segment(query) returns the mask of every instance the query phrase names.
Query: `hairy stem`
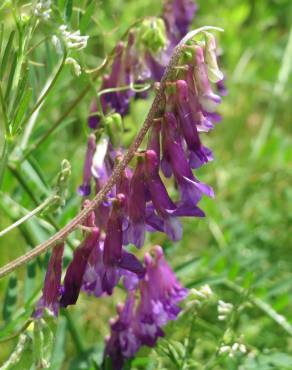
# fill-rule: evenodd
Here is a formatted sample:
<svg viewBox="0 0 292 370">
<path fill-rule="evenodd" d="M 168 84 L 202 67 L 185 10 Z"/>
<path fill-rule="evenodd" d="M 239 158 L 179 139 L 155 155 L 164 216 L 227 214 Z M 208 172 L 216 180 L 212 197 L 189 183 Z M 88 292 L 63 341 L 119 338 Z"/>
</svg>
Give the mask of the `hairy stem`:
<svg viewBox="0 0 292 370">
<path fill-rule="evenodd" d="M 166 82 L 172 74 L 179 60 L 183 47 L 187 41 L 191 39 L 199 33 L 203 31 L 214 30 L 222 31 L 222 29 L 206 26 L 190 32 L 181 40 L 174 50 L 172 56 L 161 80 L 160 85 L 148 114 L 143 124 L 134 141 L 131 145 L 121 161 L 116 165 L 108 181 L 93 199 L 90 203 L 89 206 L 80 211 L 67 225 L 53 236 L 30 251 L 4 266 L 0 270 L 0 278 L 8 274 L 59 243 L 65 240 L 70 233 L 77 228 L 79 224 L 82 224 L 90 212 L 94 210 L 99 206 L 113 186 L 116 184 L 124 170 L 134 156 L 139 147 L 152 124 L 153 121 L 159 113 L 161 107 L 161 103 L 163 99 L 164 91 Z"/>
</svg>

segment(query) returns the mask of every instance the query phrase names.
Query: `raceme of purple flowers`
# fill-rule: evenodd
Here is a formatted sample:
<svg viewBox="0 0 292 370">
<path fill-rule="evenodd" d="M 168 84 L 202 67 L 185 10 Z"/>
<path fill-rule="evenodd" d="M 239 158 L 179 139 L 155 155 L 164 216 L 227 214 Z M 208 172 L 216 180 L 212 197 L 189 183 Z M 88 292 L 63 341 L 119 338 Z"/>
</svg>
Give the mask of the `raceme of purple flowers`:
<svg viewBox="0 0 292 370">
<path fill-rule="evenodd" d="M 222 99 L 214 90 L 219 91 L 220 95 L 225 95 L 224 77 L 217 64 L 217 53 L 215 37 L 210 33 L 204 32 L 200 40 L 188 43 L 182 53 L 177 69 L 166 83 L 163 102 L 152 124 L 146 145 L 136 155 L 130 166 L 125 168 L 118 181 L 101 204 L 91 212 L 83 224 L 83 242 L 75 249 L 72 260 L 67 267 L 62 284 L 62 264 L 64 244 L 60 244 L 53 249 L 46 274 L 43 292 L 34 313 L 34 317 L 41 317 L 45 308 L 57 315 L 60 308 L 75 304 L 81 291 L 97 297 L 111 295 L 118 283 L 122 282 L 127 292 L 127 299 L 124 305 L 119 305 L 117 309 L 118 317 L 110 322 L 111 332 L 106 342 L 104 357 L 110 360 L 114 370 L 122 369 L 125 359 L 133 357 L 142 345 L 153 347 L 164 334 L 162 327 L 170 320 L 176 319 L 180 311 L 178 304 L 188 293 L 177 280 L 174 273 L 166 261 L 161 246 L 154 247 L 152 255 L 146 253 L 143 264 L 134 254 L 132 245 L 138 248 L 143 247 L 147 233 L 162 232 L 172 241 L 179 241 L 182 236 L 181 217 L 205 217 L 204 211 L 198 205 L 203 196 L 214 197 L 213 188 L 196 178 L 195 171 L 213 159 L 212 151 L 203 144 L 202 136 L 211 130 L 221 118 L 216 110 Z M 121 117 L 129 113 L 131 99 L 146 98 L 147 92 L 137 92 L 133 86 L 150 82 L 160 81 L 174 47 L 187 32 L 197 8 L 192 0 L 173 0 L 165 2 L 163 20 L 148 20 L 140 30 L 129 30 L 127 42 L 121 42 L 116 46 L 109 74 L 103 77 L 100 95 L 100 104 L 92 103 L 88 123 L 93 130 L 88 139 L 83 171 L 83 181 L 78 190 L 81 196 L 86 197 L 99 192 L 107 182 L 115 166 L 121 159 L 126 150 L 122 144 L 123 123 Z M 169 194 L 169 185 L 177 190 L 175 198 Z M 154 47 L 148 47 L 149 40 L 154 40 Z M 87 207 L 89 202 L 86 198 L 82 207 Z"/>
<path fill-rule="evenodd" d="M 183 288 L 177 280 L 175 275 L 166 261 L 161 247 L 155 246 L 153 250 L 154 257 L 147 253 L 145 256 L 145 276 L 139 283 L 135 289 L 129 291 L 125 305 L 118 305 L 117 309 L 118 317 L 110 321 L 111 331 L 110 336 L 106 339 L 105 358 L 110 357 L 113 368 L 118 370 L 123 368 L 123 364 L 125 359 L 133 357 L 140 347 L 144 345 L 151 347 L 155 345 L 159 337 L 165 336 L 162 327 L 170 320 L 175 320 L 180 311 L 178 303 L 187 296 L 187 289 Z"/>
</svg>

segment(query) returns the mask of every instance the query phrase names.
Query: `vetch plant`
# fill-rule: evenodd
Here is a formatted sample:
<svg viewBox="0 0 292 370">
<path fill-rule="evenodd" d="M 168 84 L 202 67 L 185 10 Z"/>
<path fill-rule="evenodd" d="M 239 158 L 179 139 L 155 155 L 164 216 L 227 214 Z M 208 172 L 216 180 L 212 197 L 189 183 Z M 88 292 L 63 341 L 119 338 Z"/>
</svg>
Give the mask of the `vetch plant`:
<svg viewBox="0 0 292 370">
<path fill-rule="evenodd" d="M 111 296 L 121 284 L 127 293 L 126 302 L 117 307 L 117 317 L 110 322 L 110 335 L 106 340 L 102 367 L 107 368 L 109 362 L 114 370 L 122 369 L 127 360 L 134 357 L 142 346 L 154 347 L 158 339 L 165 335 L 164 328 L 167 323 L 177 319 L 181 309 L 179 304 L 188 294 L 188 290 L 182 286 L 166 259 L 162 247 L 157 245 L 146 252 L 143 261 L 136 256 L 134 247 L 142 249 L 149 233 L 164 233 L 170 241 L 176 242 L 180 240 L 183 232 L 182 217 L 204 217 L 205 213 L 198 205 L 203 196 L 214 198 L 212 187 L 200 181 L 194 172 L 214 159 L 212 151 L 203 144 L 203 137 L 221 118 L 216 109 L 221 102 L 220 90 L 216 84 L 222 84 L 224 77 L 218 66 L 216 42 L 213 32 L 223 30 L 208 26 L 187 32 L 197 6 L 190 0 L 166 1 L 164 15 L 160 18 L 151 17 L 140 21 L 130 28 L 98 71 L 102 77 L 101 84 L 91 105 L 88 120 L 89 133 L 83 169 L 83 180 L 77 191 L 81 197 L 81 211 L 63 228 L 58 231 L 49 239 L 0 269 L 0 278 L 52 248 L 41 296 L 36 303 L 31 320 L 40 324 L 47 314 L 58 316 L 60 309 L 76 304 L 82 291 L 96 297 Z M 80 76 L 82 68 L 73 56 L 87 46 L 89 36 L 82 36 L 80 31 L 70 31 L 68 25 L 62 24 L 58 29 L 58 35 L 53 37 L 53 43 L 63 59 L 57 73 L 24 122 L 28 122 L 32 130 L 38 111 L 65 64 L 72 64 L 76 75 Z M 154 99 L 143 125 L 129 147 L 124 142 L 125 126 L 124 119 L 131 111 L 131 105 L 134 100 L 148 99 L 153 94 Z M 69 240 L 69 236 L 76 228 L 82 231 L 81 243 L 74 250 L 69 264 L 63 263 L 65 246 Z M 56 192 L 59 201 L 65 197 L 67 180 L 70 169 L 68 162 L 63 162 Z M 39 19 L 50 20 L 52 2 L 38 2 L 33 14 Z M 208 299 L 212 294 L 211 289 L 206 285 L 192 293 L 199 299 Z M 224 319 L 233 307 L 219 300 L 219 319 Z M 5 115 L 7 131 L 11 131 L 11 125 L 1 90 L 1 106 Z M 170 194 L 169 186 L 178 190 L 175 197 Z M 19 157 L 30 155 L 23 151 Z M 234 345 L 229 352 L 236 352 Z M 54 211 L 51 203 L 49 210 Z"/>
</svg>

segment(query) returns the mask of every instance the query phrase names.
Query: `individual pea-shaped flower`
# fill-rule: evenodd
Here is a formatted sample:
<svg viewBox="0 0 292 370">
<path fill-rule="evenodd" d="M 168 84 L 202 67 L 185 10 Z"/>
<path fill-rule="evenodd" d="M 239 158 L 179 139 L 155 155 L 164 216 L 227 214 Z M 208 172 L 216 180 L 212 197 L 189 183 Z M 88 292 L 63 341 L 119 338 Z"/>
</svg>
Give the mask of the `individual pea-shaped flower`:
<svg viewBox="0 0 292 370">
<path fill-rule="evenodd" d="M 194 69 L 194 78 L 196 86 L 198 91 L 199 101 L 203 109 L 207 112 L 213 113 L 216 109 L 221 100 L 220 96 L 217 95 L 213 92 L 209 81 L 207 65 L 206 65 L 204 57 L 204 48 L 200 46 L 195 46 L 194 55 L 195 64 Z"/>
<path fill-rule="evenodd" d="M 119 281 L 122 272 L 121 269 L 128 270 L 135 273 L 140 277 L 142 277 L 144 273 L 144 268 L 140 261 L 132 254 L 124 250 L 122 246 L 123 242 L 123 223 L 125 216 L 124 212 L 125 200 L 125 194 L 118 194 L 112 204 L 112 210 L 108 220 L 104 245 L 103 261 L 105 266 L 105 273 L 103 279 L 103 290 L 110 294 L 112 293 L 113 289 Z"/>
<path fill-rule="evenodd" d="M 194 176 L 192 172 L 184 151 L 178 129 L 176 117 L 172 112 L 166 112 L 163 127 L 164 151 L 169 159 L 170 165 L 179 188 L 181 196 L 181 203 L 186 207 L 196 207 L 201 198 L 203 193 L 211 197 L 214 197 L 213 189 L 207 185 L 198 181 Z M 201 216 L 203 216 L 202 211 L 201 212 Z"/>
<path fill-rule="evenodd" d="M 86 267 L 82 282 L 82 289 L 89 295 L 93 294 L 97 297 L 99 297 L 105 293 L 102 286 L 102 283 L 105 272 L 105 267 L 103 261 L 103 242 L 101 241 L 95 245 L 89 256 Z"/>
<path fill-rule="evenodd" d="M 75 304 L 78 298 L 82 284 L 85 271 L 89 256 L 98 243 L 99 241 L 99 230 L 97 227 L 93 227 L 89 234 L 85 238 L 81 245 L 74 251 L 73 259 L 68 267 L 65 275 L 62 296 L 60 302 L 60 306 L 67 307 L 68 305 Z"/>
<path fill-rule="evenodd" d="M 140 337 L 143 344 L 153 346 L 158 338 L 158 337 L 164 335 L 160 327 L 163 326 L 170 320 L 175 320 L 180 310 L 178 303 L 185 298 L 188 292 L 178 281 L 174 273 L 171 268 L 165 260 L 162 248 L 159 246 L 154 247 L 154 258 L 149 254 L 145 254 L 145 262 L 146 270 L 145 277 L 140 283 L 141 300 L 137 312 L 139 320 Z"/>
<path fill-rule="evenodd" d="M 192 115 L 190 104 L 192 104 L 189 98 L 188 88 L 186 80 L 177 80 L 176 83 L 176 100 L 179 118 L 179 125 L 190 152 L 189 161 L 191 167 L 195 169 L 201 167 L 205 163 L 213 159 L 212 151 L 202 145 L 196 125 Z"/>
<path fill-rule="evenodd" d="M 91 185 L 90 185 L 92 174 L 91 170 L 92 164 L 93 159 L 96 148 L 96 138 L 94 134 L 91 134 L 88 139 L 88 143 L 87 148 L 84 165 L 83 172 L 83 183 L 78 189 L 79 194 L 83 196 L 87 196 L 90 195 L 91 191 Z"/>
<path fill-rule="evenodd" d="M 131 179 L 129 193 L 128 205 L 128 209 L 129 225 L 126 232 L 127 234 L 127 241 L 135 245 L 139 248 L 143 246 L 145 238 L 145 223 L 146 203 L 145 192 L 146 194 L 145 185 L 145 176 L 144 159 L 138 156 L 137 161 L 136 168 Z"/>
<path fill-rule="evenodd" d="M 177 208 L 176 206 L 169 196 L 165 187 L 160 177 L 159 172 L 159 163 L 157 155 L 154 150 L 147 150 L 145 153 L 145 173 L 147 186 L 153 206 L 157 214 L 148 214 L 147 221 L 152 227 L 156 228 L 155 225 L 160 223 L 157 218 L 162 220 L 162 228 L 165 232 L 170 238 L 172 240 L 176 241 L 180 239 L 182 235 L 182 228 L 179 220 L 175 217 L 174 213 Z M 157 229 L 157 230 L 161 231 L 159 225 Z"/>
<path fill-rule="evenodd" d="M 205 50 L 205 60 L 207 65 L 208 77 L 211 82 L 216 83 L 223 80 L 224 79 L 224 75 L 223 74 L 220 70 L 218 66 L 217 57 L 217 52 L 216 41 L 214 35 L 208 32 L 205 32 L 206 43 Z"/>
<path fill-rule="evenodd" d="M 49 262 L 45 278 L 42 296 L 38 302 L 34 313 L 34 317 L 40 318 L 43 314 L 44 309 L 46 308 L 52 312 L 56 316 L 58 315 L 59 307 L 59 300 L 61 293 L 61 283 L 62 267 L 62 263 L 64 248 L 64 242 L 54 247 Z"/>
</svg>

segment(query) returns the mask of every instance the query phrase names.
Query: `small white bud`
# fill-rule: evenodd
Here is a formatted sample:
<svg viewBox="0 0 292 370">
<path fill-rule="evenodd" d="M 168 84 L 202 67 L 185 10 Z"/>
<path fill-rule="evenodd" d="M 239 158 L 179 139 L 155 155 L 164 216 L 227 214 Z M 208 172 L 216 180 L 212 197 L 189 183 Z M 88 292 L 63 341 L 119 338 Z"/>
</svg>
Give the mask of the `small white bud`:
<svg viewBox="0 0 292 370">
<path fill-rule="evenodd" d="M 81 36 L 79 30 L 72 32 L 68 31 L 66 25 L 62 25 L 58 28 L 62 34 L 65 43 L 68 49 L 80 50 L 86 47 L 88 42 L 89 36 L 85 35 L 86 36 Z"/>
<path fill-rule="evenodd" d="M 218 319 L 222 321 L 226 319 L 227 317 L 231 312 L 234 306 L 230 303 L 227 303 L 219 299 L 217 308 L 218 312 Z"/>
<path fill-rule="evenodd" d="M 222 346 L 221 348 L 220 346 L 219 353 L 226 353 L 231 351 L 231 347 L 229 346 Z"/>
<path fill-rule="evenodd" d="M 50 18 L 51 8 L 51 0 L 40 0 L 36 5 L 34 11 L 35 16 L 44 19 L 42 20 L 47 20 Z"/>
<path fill-rule="evenodd" d="M 73 66 L 74 72 L 77 75 L 75 76 L 80 76 L 81 72 L 81 68 L 77 61 L 73 58 L 69 57 L 67 58 L 66 59 L 65 64 L 71 64 Z"/>
</svg>

